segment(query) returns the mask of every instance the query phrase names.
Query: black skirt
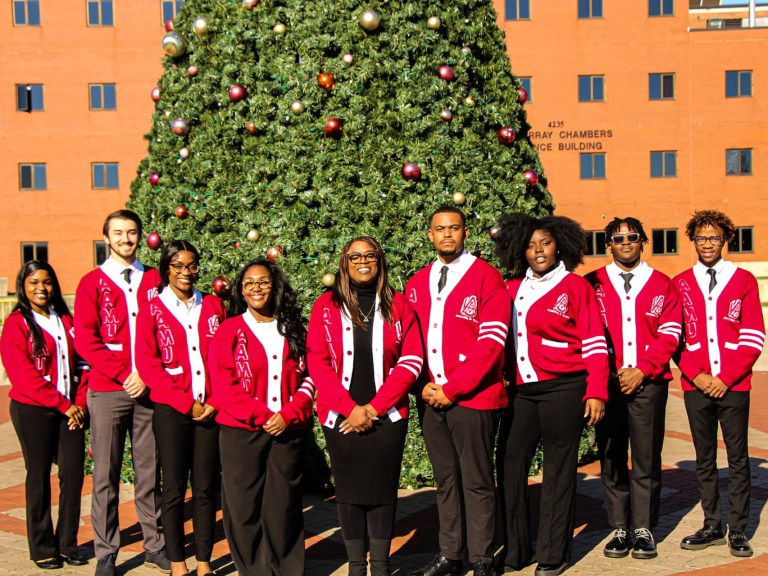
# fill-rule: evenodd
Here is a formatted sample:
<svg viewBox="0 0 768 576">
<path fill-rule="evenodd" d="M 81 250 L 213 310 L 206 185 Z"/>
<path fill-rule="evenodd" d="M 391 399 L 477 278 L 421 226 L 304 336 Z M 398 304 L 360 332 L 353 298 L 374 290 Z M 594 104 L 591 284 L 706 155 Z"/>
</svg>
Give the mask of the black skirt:
<svg viewBox="0 0 768 576">
<path fill-rule="evenodd" d="M 340 503 L 375 506 L 396 503 L 405 440 L 407 429 L 407 418 L 393 423 L 386 415 L 382 415 L 370 430 L 362 434 L 352 432 L 344 435 L 338 430 L 344 416 L 338 416 L 336 425 L 333 430 L 323 427 L 335 485 L 336 501 Z"/>
</svg>

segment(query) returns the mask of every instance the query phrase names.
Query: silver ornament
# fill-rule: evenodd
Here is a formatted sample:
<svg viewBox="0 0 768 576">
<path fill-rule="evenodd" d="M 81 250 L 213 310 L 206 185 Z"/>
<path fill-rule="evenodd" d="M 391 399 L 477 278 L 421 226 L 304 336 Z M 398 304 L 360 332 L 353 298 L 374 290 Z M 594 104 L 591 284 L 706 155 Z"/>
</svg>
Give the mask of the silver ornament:
<svg viewBox="0 0 768 576">
<path fill-rule="evenodd" d="M 173 57 L 177 57 L 183 55 L 186 51 L 186 42 L 182 36 L 176 31 L 172 31 L 164 36 L 162 44 L 165 53 Z"/>
<path fill-rule="evenodd" d="M 291 105 L 291 110 L 293 114 L 297 116 L 301 114 L 305 111 L 305 107 L 302 101 L 298 100 L 294 101 Z"/>
<path fill-rule="evenodd" d="M 198 17 L 200 18 L 195 19 L 192 25 L 193 32 L 197 35 L 203 35 L 207 33 L 209 29 L 209 24 L 207 19 L 202 17 Z"/>
<path fill-rule="evenodd" d="M 359 19 L 359 23 L 362 28 L 367 31 L 370 32 L 374 31 L 379 28 L 381 21 L 380 15 L 376 11 L 372 10 L 366 10 L 360 15 Z"/>
</svg>

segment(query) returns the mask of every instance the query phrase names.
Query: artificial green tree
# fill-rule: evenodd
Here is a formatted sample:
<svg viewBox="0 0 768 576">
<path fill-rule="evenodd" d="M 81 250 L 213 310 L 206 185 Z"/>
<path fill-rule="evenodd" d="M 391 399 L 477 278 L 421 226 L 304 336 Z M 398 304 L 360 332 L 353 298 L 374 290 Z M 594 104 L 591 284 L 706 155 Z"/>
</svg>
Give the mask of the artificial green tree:
<svg viewBox="0 0 768 576">
<path fill-rule="evenodd" d="M 314 0 L 186 0 L 173 23 L 173 31 L 163 40 L 165 72 L 152 95 L 156 101 L 147 157 L 140 164 L 128 205 L 142 216 L 146 231 L 158 233 L 163 240 L 190 239 L 203 253 L 202 287 L 220 275 L 231 279 L 246 261 L 267 255 L 278 260 L 296 289 L 306 312 L 332 279 L 343 243 L 364 233 L 379 239 L 386 251 L 392 284 L 401 291 L 410 276 L 435 257 L 426 237 L 429 213 L 442 204 L 456 204 L 465 211 L 470 231 L 467 247 L 488 257 L 492 254 L 491 228 L 502 211 L 523 211 L 541 215 L 554 209 L 536 152 L 528 139 L 524 105 L 526 94 L 512 72 L 491 0 Z M 403 485 L 416 485 L 425 474 L 425 458 L 409 438 Z M 155 261 L 158 254 L 144 251 L 144 260 Z"/>
</svg>

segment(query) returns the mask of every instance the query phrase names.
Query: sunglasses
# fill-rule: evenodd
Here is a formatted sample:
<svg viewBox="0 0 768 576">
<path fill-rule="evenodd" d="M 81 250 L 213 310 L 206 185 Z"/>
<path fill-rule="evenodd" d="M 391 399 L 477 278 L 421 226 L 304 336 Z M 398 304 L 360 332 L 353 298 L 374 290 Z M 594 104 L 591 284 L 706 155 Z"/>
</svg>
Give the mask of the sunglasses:
<svg viewBox="0 0 768 576">
<path fill-rule="evenodd" d="M 610 239 L 613 244 L 622 244 L 625 239 L 630 243 L 635 243 L 639 242 L 640 238 L 640 233 L 629 233 L 627 234 L 619 234 L 613 235 Z"/>
</svg>

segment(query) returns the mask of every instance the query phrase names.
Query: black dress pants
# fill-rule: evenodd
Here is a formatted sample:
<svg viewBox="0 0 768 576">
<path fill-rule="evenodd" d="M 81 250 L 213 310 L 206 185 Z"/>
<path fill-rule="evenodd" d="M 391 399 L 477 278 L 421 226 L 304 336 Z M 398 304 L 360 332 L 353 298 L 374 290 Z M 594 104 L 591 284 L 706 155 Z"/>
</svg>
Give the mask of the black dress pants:
<svg viewBox="0 0 768 576">
<path fill-rule="evenodd" d="M 77 537 L 80 519 L 81 497 L 84 473 L 84 429 L 68 430 L 68 418 L 57 410 L 10 401 L 10 416 L 21 446 L 27 473 L 25 483 L 26 514 L 27 536 L 31 560 L 42 560 L 58 556 L 59 554 L 70 555 L 77 551 Z M 57 461 L 60 491 L 58 521 L 54 532 L 51 514 L 51 494 L 50 475 L 54 457 Z"/>
<path fill-rule="evenodd" d="M 210 562 L 213 547 L 216 507 L 216 490 L 219 473 L 219 426 L 214 422 L 200 423 L 167 405 L 158 403 L 155 407 L 153 418 L 154 435 L 158 448 L 162 477 L 161 516 L 168 556 L 172 562 L 181 562 L 185 560 L 184 545 L 184 506 L 188 480 L 191 474 L 193 528 L 197 561 Z"/>
</svg>

